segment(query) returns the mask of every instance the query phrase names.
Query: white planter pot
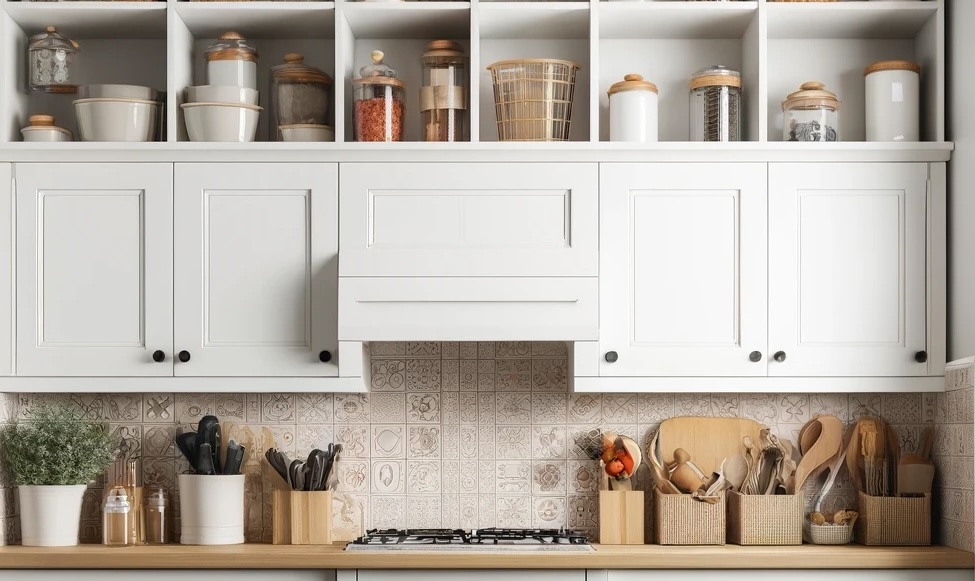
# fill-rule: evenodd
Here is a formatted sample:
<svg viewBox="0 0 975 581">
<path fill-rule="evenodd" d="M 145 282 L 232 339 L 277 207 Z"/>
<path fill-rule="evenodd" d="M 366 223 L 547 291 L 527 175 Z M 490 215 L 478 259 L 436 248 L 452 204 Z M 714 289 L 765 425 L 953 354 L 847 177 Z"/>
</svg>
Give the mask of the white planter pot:
<svg viewBox="0 0 975 581">
<path fill-rule="evenodd" d="M 178 478 L 180 506 L 181 532 L 180 543 L 192 545 L 223 545 L 244 543 L 244 475 L 210 475 L 180 474 Z"/>
<path fill-rule="evenodd" d="M 20 501 L 22 540 L 23 546 L 73 546 L 79 543 L 80 518 L 86 485 L 52 485 L 48 486 L 18 486 Z"/>
</svg>

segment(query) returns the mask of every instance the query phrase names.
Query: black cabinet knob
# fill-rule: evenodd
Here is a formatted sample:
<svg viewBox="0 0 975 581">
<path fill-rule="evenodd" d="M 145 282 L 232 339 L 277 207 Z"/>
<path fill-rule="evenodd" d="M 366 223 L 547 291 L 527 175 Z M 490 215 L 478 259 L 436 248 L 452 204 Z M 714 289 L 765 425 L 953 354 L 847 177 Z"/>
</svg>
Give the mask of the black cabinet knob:
<svg viewBox="0 0 975 581">
<path fill-rule="evenodd" d="M 164 362 L 166 358 L 165 352 L 161 350 L 157 350 L 153 352 L 152 357 L 153 361 L 158 362 Z"/>
<path fill-rule="evenodd" d="M 319 359 L 321 362 L 326 363 L 330 361 L 332 357 L 331 353 L 327 350 L 324 350 L 319 353 Z"/>
<path fill-rule="evenodd" d="M 189 352 L 185 350 L 183 350 L 178 353 L 178 357 L 179 361 L 184 363 L 188 362 L 191 358 L 191 356 Z"/>
<path fill-rule="evenodd" d="M 923 363 L 927 362 L 928 357 L 927 352 L 923 350 L 918 352 L 915 355 L 915 361 L 918 363 Z"/>
<path fill-rule="evenodd" d="M 762 353 L 759 351 L 752 351 L 749 355 L 749 360 L 752 362 L 760 362 L 762 359 Z"/>
<path fill-rule="evenodd" d="M 780 363 L 785 361 L 786 359 L 786 353 L 783 351 L 779 351 L 775 353 L 773 357 L 775 361 Z"/>
<path fill-rule="evenodd" d="M 607 362 L 612 363 L 616 362 L 619 358 L 618 353 L 614 351 L 610 351 L 606 353 L 604 357 Z"/>
</svg>

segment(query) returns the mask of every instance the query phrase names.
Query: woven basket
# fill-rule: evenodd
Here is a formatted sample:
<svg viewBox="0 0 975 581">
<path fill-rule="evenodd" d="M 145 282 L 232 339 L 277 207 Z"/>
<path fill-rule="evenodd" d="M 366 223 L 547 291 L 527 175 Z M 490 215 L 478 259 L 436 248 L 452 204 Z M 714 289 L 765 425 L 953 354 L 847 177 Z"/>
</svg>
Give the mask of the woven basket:
<svg viewBox="0 0 975 581">
<path fill-rule="evenodd" d="M 927 494 L 923 497 L 875 497 L 866 495 L 862 491 L 858 493 L 858 509 L 859 515 L 855 527 L 855 537 L 857 542 L 866 545 L 913 546 L 931 544 L 931 495 Z"/>
<path fill-rule="evenodd" d="M 800 545 L 802 541 L 803 500 L 801 495 L 744 495 L 736 491 L 732 491 L 729 498 L 728 543 L 743 545 Z"/>
<path fill-rule="evenodd" d="M 820 545 L 841 545 L 850 543 L 852 530 L 848 524 L 842 525 L 819 525 L 806 521 L 803 526 L 803 540 L 808 543 Z"/>
<path fill-rule="evenodd" d="M 487 67 L 491 72 L 493 81 L 498 135 L 500 141 L 567 141 L 569 137 L 575 83 L 579 65 L 572 62 L 550 59 L 519 59 L 493 63 Z"/>
<path fill-rule="evenodd" d="M 726 533 L 726 498 L 723 492 L 719 503 L 709 504 L 694 499 L 689 495 L 665 494 L 654 488 L 654 526 L 657 543 L 663 545 L 724 545 Z"/>
</svg>

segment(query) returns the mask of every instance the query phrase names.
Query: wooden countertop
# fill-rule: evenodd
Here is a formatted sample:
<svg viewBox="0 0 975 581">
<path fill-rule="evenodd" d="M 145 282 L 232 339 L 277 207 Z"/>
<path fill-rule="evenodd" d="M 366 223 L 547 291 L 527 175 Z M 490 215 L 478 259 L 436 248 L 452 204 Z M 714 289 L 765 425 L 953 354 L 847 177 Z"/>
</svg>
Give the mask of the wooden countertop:
<svg viewBox="0 0 975 581">
<path fill-rule="evenodd" d="M 212 547 L 174 545 L 113 548 L 97 545 L 56 548 L 9 546 L 0 548 L 0 569 L 393 569 L 779 569 L 837 568 L 841 569 L 975 569 L 974 553 L 939 546 L 923 547 L 868 547 L 856 545 L 834 546 L 747 547 L 731 545 L 707 547 L 674 547 L 654 545 L 626 546 L 595 546 L 591 553 L 433 552 L 345 552 L 344 543 L 325 546 L 281 546 L 253 544 Z"/>
</svg>

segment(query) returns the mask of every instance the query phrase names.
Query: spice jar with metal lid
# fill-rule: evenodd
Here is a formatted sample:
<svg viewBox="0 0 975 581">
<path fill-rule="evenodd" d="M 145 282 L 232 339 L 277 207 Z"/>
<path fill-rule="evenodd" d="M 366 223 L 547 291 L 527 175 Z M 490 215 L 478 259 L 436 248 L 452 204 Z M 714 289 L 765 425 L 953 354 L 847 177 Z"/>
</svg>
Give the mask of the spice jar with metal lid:
<svg viewBox="0 0 975 581">
<path fill-rule="evenodd" d="M 802 83 L 799 90 L 790 94 L 782 104 L 784 115 L 783 138 L 786 141 L 839 142 L 839 117 L 840 101 L 834 93 L 826 90 L 824 83 L 813 81 Z"/>
<path fill-rule="evenodd" d="M 73 136 L 70 130 L 55 126 L 55 120 L 53 116 L 47 115 L 32 115 L 29 119 L 29 126 L 22 128 L 21 133 L 25 142 L 58 142 L 73 141 Z"/>
<path fill-rule="evenodd" d="M 436 40 L 429 43 L 421 59 L 423 84 L 420 88 L 420 107 L 424 132 L 423 140 L 435 142 L 444 141 L 450 142 L 466 140 L 466 127 L 468 58 L 463 54 L 463 46 L 451 40 Z"/>
<path fill-rule="evenodd" d="M 29 46 L 29 85 L 32 90 L 53 93 L 76 93 L 78 89 L 77 80 L 77 57 L 80 48 L 78 42 L 66 38 L 59 34 L 54 26 L 48 26 L 46 32 L 30 36 Z"/>
<path fill-rule="evenodd" d="M 238 32 L 229 31 L 220 35 L 215 43 L 209 46 L 205 52 L 207 79 L 207 83 L 211 85 L 225 85 L 238 86 L 257 90 L 257 67 L 258 53 L 255 47 L 249 44 L 247 40 Z"/>
<path fill-rule="evenodd" d="M 910 61 L 902 60 L 893 60 L 874 63 L 865 68 L 866 141 L 902 141 L 911 142 L 920 140 L 920 66 Z"/>
<path fill-rule="evenodd" d="M 741 102 L 743 86 L 740 72 L 731 69 L 722 65 L 717 65 L 700 70 L 693 74 L 689 84 L 690 92 L 690 141 L 741 141 Z"/>
<path fill-rule="evenodd" d="M 371 53 L 372 64 L 363 66 L 360 70 L 360 78 L 352 80 L 354 91 L 354 135 L 356 141 L 401 141 L 403 137 L 406 83 L 398 78 L 395 70 L 383 63 L 384 52 L 376 50 Z"/>
<path fill-rule="evenodd" d="M 301 54 L 289 53 L 284 56 L 284 63 L 271 67 L 271 91 L 272 109 L 274 117 L 271 124 L 275 140 L 283 140 L 279 127 L 297 125 L 327 127 L 330 98 L 330 93 L 333 83 L 332 77 L 319 69 L 304 63 L 304 58 Z"/>
<path fill-rule="evenodd" d="M 656 142 L 658 138 L 658 88 L 638 74 L 627 74 L 622 81 L 613 84 L 608 91 L 610 110 L 610 141 L 631 142 Z"/>
</svg>

